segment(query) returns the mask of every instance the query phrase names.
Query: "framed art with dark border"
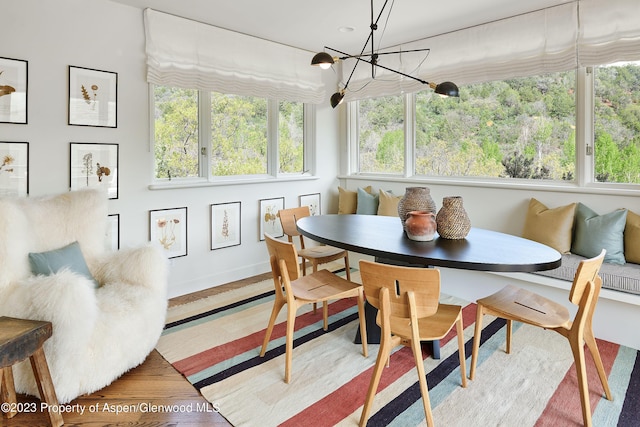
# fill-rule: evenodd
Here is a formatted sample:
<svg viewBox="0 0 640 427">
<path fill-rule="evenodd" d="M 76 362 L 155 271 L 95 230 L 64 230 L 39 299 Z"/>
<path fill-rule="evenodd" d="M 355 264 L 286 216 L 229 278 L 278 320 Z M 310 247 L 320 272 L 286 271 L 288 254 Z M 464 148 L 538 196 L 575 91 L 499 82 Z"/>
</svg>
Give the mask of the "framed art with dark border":
<svg viewBox="0 0 640 427">
<path fill-rule="evenodd" d="M 219 249 L 232 246 L 236 246 L 241 244 L 241 202 L 232 202 L 213 204 L 210 205 L 210 216 L 211 222 L 210 226 L 211 232 L 211 250 Z"/>
<path fill-rule="evenodd" d="M 88 187 L 103 187 L 108 195 L 109 199 L 118 199 L 118 178 L 119 144 L 87 143 L 71 143 L 70 145 L 70 186 L 71 190 L 75 190 Z"/>
<path fill-rule="evenodd" d="M 313 194 L 299 195 L 299 206 L 308 206 L 310 211 L 311 216 L 321 215 L 321 197 L 320 193 L 315 193 Z"/>
<path fill-rule="evenodd" d="M 259 202 L 259 213 L 260 217 L 259 234 L 259 240 L 261 241 L 265 240 L 264 234 L 267 233 L 274 237 L 282 237 L 284 234 L 280 221 L 278 211 L 284 208 L 284 197 L 279 197 L 277 198 L 261 199 Z"/>
<path fill-rule="evenodd" d="M 149 211 L 150 217 L 150 241 L 161 246 L 164 250 L 166 255 L 170 258 L 182 257 L 187 255 L 187 207 L 152 210 Z"/>
<path fill-rule="evenodd" d="M 29 192 L 29 142 L 0 142 L 0 196 L 26 196 Z"/>
<path fill-rule="evenodd" d="M 24 60 L 13 59 L 0 57 L 0 123 L 4 123 L 27 124 L 28 80 L 28 62 Z"/>
<path fill-rule="evenodd" d="M 119 218 L 119 214 L 108 214 L 107 226 L 105 232 L 105 248 L 108 250 L 115 251 L 119 250 L 120 246 Z"/>
<path fill-rule="evenodd" d="M 68 125 L 106 127 L 117 128 L 117 85 L 118 77 L 117 73 L 73 66 L 69 66 L 69 89 L 68 112 Z"/>
</svg>

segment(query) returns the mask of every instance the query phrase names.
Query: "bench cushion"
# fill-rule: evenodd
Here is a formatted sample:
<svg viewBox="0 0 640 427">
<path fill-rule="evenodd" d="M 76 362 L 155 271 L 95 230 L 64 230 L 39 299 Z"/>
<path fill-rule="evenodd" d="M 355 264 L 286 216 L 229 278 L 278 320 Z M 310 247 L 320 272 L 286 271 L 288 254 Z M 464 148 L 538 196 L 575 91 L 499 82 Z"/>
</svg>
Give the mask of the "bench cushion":
<svg viewBox="0 0 640 427">
<path fill-rule="evenodd" d="M 640 264 L 629 263 L 622 265 L 607 263 L 603 263 L 599 273 L 603 282 L 603 288 L 625 292 L 640 295 Z M 586 258 L 575 254 L 562 254 L 562 265 L 554 270 L 541 271 L 534 273 L 540 275 L 559 279 L 572 282 L 579 263 Z"/>
</svg>

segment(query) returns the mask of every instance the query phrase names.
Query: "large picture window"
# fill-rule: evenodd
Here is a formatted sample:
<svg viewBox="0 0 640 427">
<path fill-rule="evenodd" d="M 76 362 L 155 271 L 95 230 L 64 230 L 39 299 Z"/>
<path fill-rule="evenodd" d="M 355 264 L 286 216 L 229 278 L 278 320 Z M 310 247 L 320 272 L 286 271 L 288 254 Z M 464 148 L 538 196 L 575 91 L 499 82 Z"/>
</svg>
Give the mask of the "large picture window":
<svg viewBox="0 0 640 427">
<path fill-rule="evenodd" d="M 313 131 L 304 125 L 308 113 L 304 103 L 298 102 L 269 100 L 261 97 L 230 95 L 213 92 L 201 92 L 194 90 L 154 86 L 154 126 L 155 180 L 165 180 L 203 178 L 210 180 L 238 177 L 265 177 L 286 174 L 302 174 L 309 171 L 309 150 L 305 150 Z"/>
<path fill-rule="evenodd" d="M 350 108 L 350 120 L 356 120 L 357 141 L 351 140 L 352 147 L 358 148 L 357 173 L 400 173 L 416 177 L 487 178 L 500 182 L 506 179 L 542 180 L 552 182 L 570 182 L 640 184 L 640 62 L 626 62 L 592 68 L 460 86 L 460 98 L 443 98 L 430 91 L 396 97 L 387 97 L 356 101 L 356 108 Z M 403 129 L 412 129 L 408 136 L 404 136 Z M 403 126 L 403 120 L 408 120 L 412 126 Z M 578 127 L 587 131 L 579 135 Z M 578 74 L 587 76 L 579 80 Z M 412 166 L 412 170 L 403 169 Z"/>
</svg>

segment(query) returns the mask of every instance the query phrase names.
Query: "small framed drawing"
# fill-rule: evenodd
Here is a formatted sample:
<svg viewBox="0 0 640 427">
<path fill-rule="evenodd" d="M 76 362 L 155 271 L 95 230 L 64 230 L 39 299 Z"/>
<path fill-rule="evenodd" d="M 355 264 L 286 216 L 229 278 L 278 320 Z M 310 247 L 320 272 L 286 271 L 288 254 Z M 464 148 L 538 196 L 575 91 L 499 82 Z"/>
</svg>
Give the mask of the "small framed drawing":
<svg viewBox="0 0 640 427">
<path fill-rule="evenodd" d="M 168 258 L 175 258 L 187 255 L 187 207 L 166 209 L 150 210 L 150 241 L 159 244 L 165 251 Z"/>
<path fill-rule="evenodd" d="M 27 107 L 28 65 L 28 61 L 0 57 L 0 123 L 4 123 L 27 124 Z"/>
<path fill-rule="evenodd" d="M 308 206 L 310 211 L 311 216 L 321 215 L 321 205 L 320 203 L 321 197 L 320 193 L 313 193 L 315 194 L 299 195 L 299 202 L 300 206 Z"/>
<path fill-rule="evenodd" d="M 0 142 L 0 195 L 5 196 L 9 195 L 14 196 L 26 196 L 29 191 L 29 142 Z"/>
<path fill-rule="evenodd" d="M 117 73 L 73 66 L 69 66 L 69 90 L 68 113 L 68 124 L 72 125 L 117 128 L 117 83 L 118 77 Z"/>
<path fill-rule="evenodd" d="M 70 186 L 72 191 L 86 187 L 104 187 L 108 195 L 109 199 L 118 199 L 118 176 L 119 148 L 118 144 L 84 143 L 70 143 Z"/>
<path fill-rule="evenodd" d="M 120 246 L 119 218 L 119 214 L 108 214 L 107 226 L 105 232 L 105 248 L 109 251 L 115 251 L 119 250 Z"/>
<path fill-rule="evenodd" d="M 278 197 L 280 198 L 260 199 L 259 204 L 260 223 L 259 230 L 259 240 L 261 241 L 265 240 L 264 234 L 267 233 L 274 237 L 280 237 L 284 235 L 284 233 L 279 218 L 279 210 L 284 209 L 284 197 Z"/>
<path fill-rule="evenodd" d="M 241 202 L 233 202 L 214 204 L 210 204 L 211 236 L 211 250 L 240 245 L 241 243 Z"/>
</svg>

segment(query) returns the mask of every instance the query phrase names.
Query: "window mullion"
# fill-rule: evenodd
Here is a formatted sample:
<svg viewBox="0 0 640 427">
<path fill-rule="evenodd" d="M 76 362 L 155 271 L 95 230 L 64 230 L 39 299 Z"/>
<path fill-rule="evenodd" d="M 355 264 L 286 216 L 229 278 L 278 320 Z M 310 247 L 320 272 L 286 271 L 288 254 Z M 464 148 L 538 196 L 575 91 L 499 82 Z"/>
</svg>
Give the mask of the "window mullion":
<svg viewBox="0 0 640 427">
<path fill-rule="evenodd" d="M 595 182 L 594 163 L 594 87 L 593 68 L 590 67 L 586 68 L 582 67 L 577 70 L 577 76 L 576 83 L 577 89 L 576 104 L 576 183 L 580 186 Z"/>
<path fill-rule="evenodd" d="M 212 149 L 211 126 L 211 99 L 210 92 L 204 91 L 198 91 L 198 98 L 199 152 L 199 170 L 200 176 L 210 180 L 212 179 L 211 168 L 211 153 Z"/>
<path fill-rule="evenodd" d="M 405 133 L 405 143 L 404 158 L 405 162 L 404 171 L 404 176 L 409 177 L 415 175 L 415 129 L 416 111 L 415 107 L 416 103 L 416 97 L 414 93 L 410 93 L 405 96 Z"/>
<path fill-rule="evenodd" d="M 267 104 L 267 173 L 273 177 L 277 177 L 279 173 L 279 152 L 278 148 L 279 132 L 279 104 L 277 100 L 268 99 Z"/>
</svg>

